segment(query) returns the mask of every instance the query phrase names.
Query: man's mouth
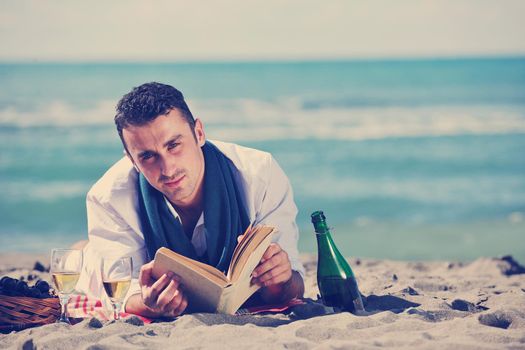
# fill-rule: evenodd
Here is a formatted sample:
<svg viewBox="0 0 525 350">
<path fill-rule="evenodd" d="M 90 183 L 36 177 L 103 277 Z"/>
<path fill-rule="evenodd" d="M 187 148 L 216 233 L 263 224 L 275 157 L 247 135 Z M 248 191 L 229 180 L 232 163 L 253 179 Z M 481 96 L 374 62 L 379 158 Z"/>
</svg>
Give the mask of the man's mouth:
<svg viewBox="0 0 525 350">
<path fill-rule="evenodd" d="M 176 179 L 172 181 L 164 182 L 164 185 L 170 188 L 178 187 L 182 181 L 185 177 L 185 175 L 182 175 L 182 176 L 177 179 Z"/>
</svg>

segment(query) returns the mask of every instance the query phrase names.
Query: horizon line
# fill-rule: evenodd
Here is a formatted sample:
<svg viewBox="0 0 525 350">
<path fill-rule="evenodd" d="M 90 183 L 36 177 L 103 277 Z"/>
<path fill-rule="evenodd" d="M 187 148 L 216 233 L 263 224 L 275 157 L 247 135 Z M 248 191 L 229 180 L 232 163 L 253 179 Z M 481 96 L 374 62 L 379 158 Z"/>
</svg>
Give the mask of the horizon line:
<svg viewBox="0 0 525 350">
<path fill-rule="evenodd" d="M 229 57 L 202 58 L 168 59 L 136 59 L 114 58 L 76 59 L 31 59 L 27 58 L 21 59 L 4 59 L 0 58 L 0 64 L 225 64 L 244 63 L 248 64 L 253 63 L 304 63 L 331 62 L 335 63 L 340 62 L 377 62 L 400 61 L 442 61 L 465 60 L 516 59 L 525 59 L 525 52 L 521 53 L 474 54 L 440 55 L 406 55 L 378 56 L 372 56 L 324 57 L 271 57 L 265 58 L 247 57 L 241 58 Z"/>
</svg>

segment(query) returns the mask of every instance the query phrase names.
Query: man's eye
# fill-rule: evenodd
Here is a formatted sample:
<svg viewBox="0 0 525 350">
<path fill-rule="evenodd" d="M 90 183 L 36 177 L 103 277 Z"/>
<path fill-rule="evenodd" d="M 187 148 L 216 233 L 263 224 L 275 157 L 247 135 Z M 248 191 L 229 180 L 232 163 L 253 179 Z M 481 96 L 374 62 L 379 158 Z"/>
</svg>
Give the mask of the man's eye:
<svg viewBox="0 0 525 350">
<path fill-rule="evenodd" d="M 171 150 L 175 148 L 180 144 L 178 143 L 172 143 L 168 145 L 168 150 Z"/>
<path fill-rule="evenodd" d="M 151 159 L 154 156 L 151 154 L 145 154 L 141 156 L 141 160 L 144 161 Z"/>
</svg>

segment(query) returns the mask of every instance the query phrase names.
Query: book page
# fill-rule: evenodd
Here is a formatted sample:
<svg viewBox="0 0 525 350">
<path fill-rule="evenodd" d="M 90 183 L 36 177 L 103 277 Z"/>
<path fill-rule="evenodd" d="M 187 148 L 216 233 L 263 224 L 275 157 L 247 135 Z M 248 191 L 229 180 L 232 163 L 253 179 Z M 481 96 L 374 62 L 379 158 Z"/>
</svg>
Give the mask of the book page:
<svg viewBox="0 0 525 350">
<path fill-rule="evenodd" d="M 248 268 L 247 265 L 249 261 L 253 268 L 249 271 L 249 275 L 260 261 L 266 249 L 271 242 L 267 238 L 272 236 L 275 231 L 273 227 L 265 226 L 260 226 L 255 228 L 243 245 L 240 249 L 236 261 L 232 261 L 230 267 L 231 272 L 229 277 L 232 283 L 236 282 L 240 277 L 243 271 Z M 255 253 L 262 244 L 264 242 L 266 242 L 264 249 L 258 258 L 255 257 Z M 250 260 L 257 260 L 255 264 Z"/>
<path fill-rule="evenodd" d="M 257 230 L 257 227 L 252 227 L 251 223 L 243 234 L 242 238 L 237 244 L 232 255 L 232 258 L 230 262 L 229 268 L 227 272 L 227 276 L 231 281 L 232 267 L 233 266 L 235 266 L 237 259 L 238 261 L 239 256 L 249 240 L 253 237 L 253 233 Z"/>
<path fill-rule="evenodd" d="M 256 236 L 263 239 L 257 245 L 253 245 L 251 248 L 255 247 L 254 251 L 249 248 L 245 250 L 246 254 L 241 255 L 239 260 L 240 262 L 234 270 L 235 281 L 232 280 L 232 284 L 226 287 L 225 290 L 229 292 L 224 295 L 219 304 L 217 311 L 229 314 L 233 314 L 248 298 L 260 288 L 260 286 L 251 283 L 251 273 L 259 263 L 266 250 L 271 243 L 273 230 L 271 227 L 270 230 Z"/>
</svg>

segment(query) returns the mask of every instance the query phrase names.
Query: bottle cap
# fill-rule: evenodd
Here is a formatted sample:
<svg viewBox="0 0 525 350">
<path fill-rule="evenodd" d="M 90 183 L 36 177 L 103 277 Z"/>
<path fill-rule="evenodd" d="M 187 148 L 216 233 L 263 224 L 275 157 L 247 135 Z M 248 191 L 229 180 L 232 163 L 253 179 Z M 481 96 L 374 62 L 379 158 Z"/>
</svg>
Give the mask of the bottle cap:
<svg viewBox="0 0 525 350">
<path fill-rule="evenodd" d="M 315 212 L 311 214 L 311 220 L 313 224 L 326 220 L 326 218 L 324 215 L 323 211 L 319 210 L 320 211 L 315 211 Z"/>
</svg>

